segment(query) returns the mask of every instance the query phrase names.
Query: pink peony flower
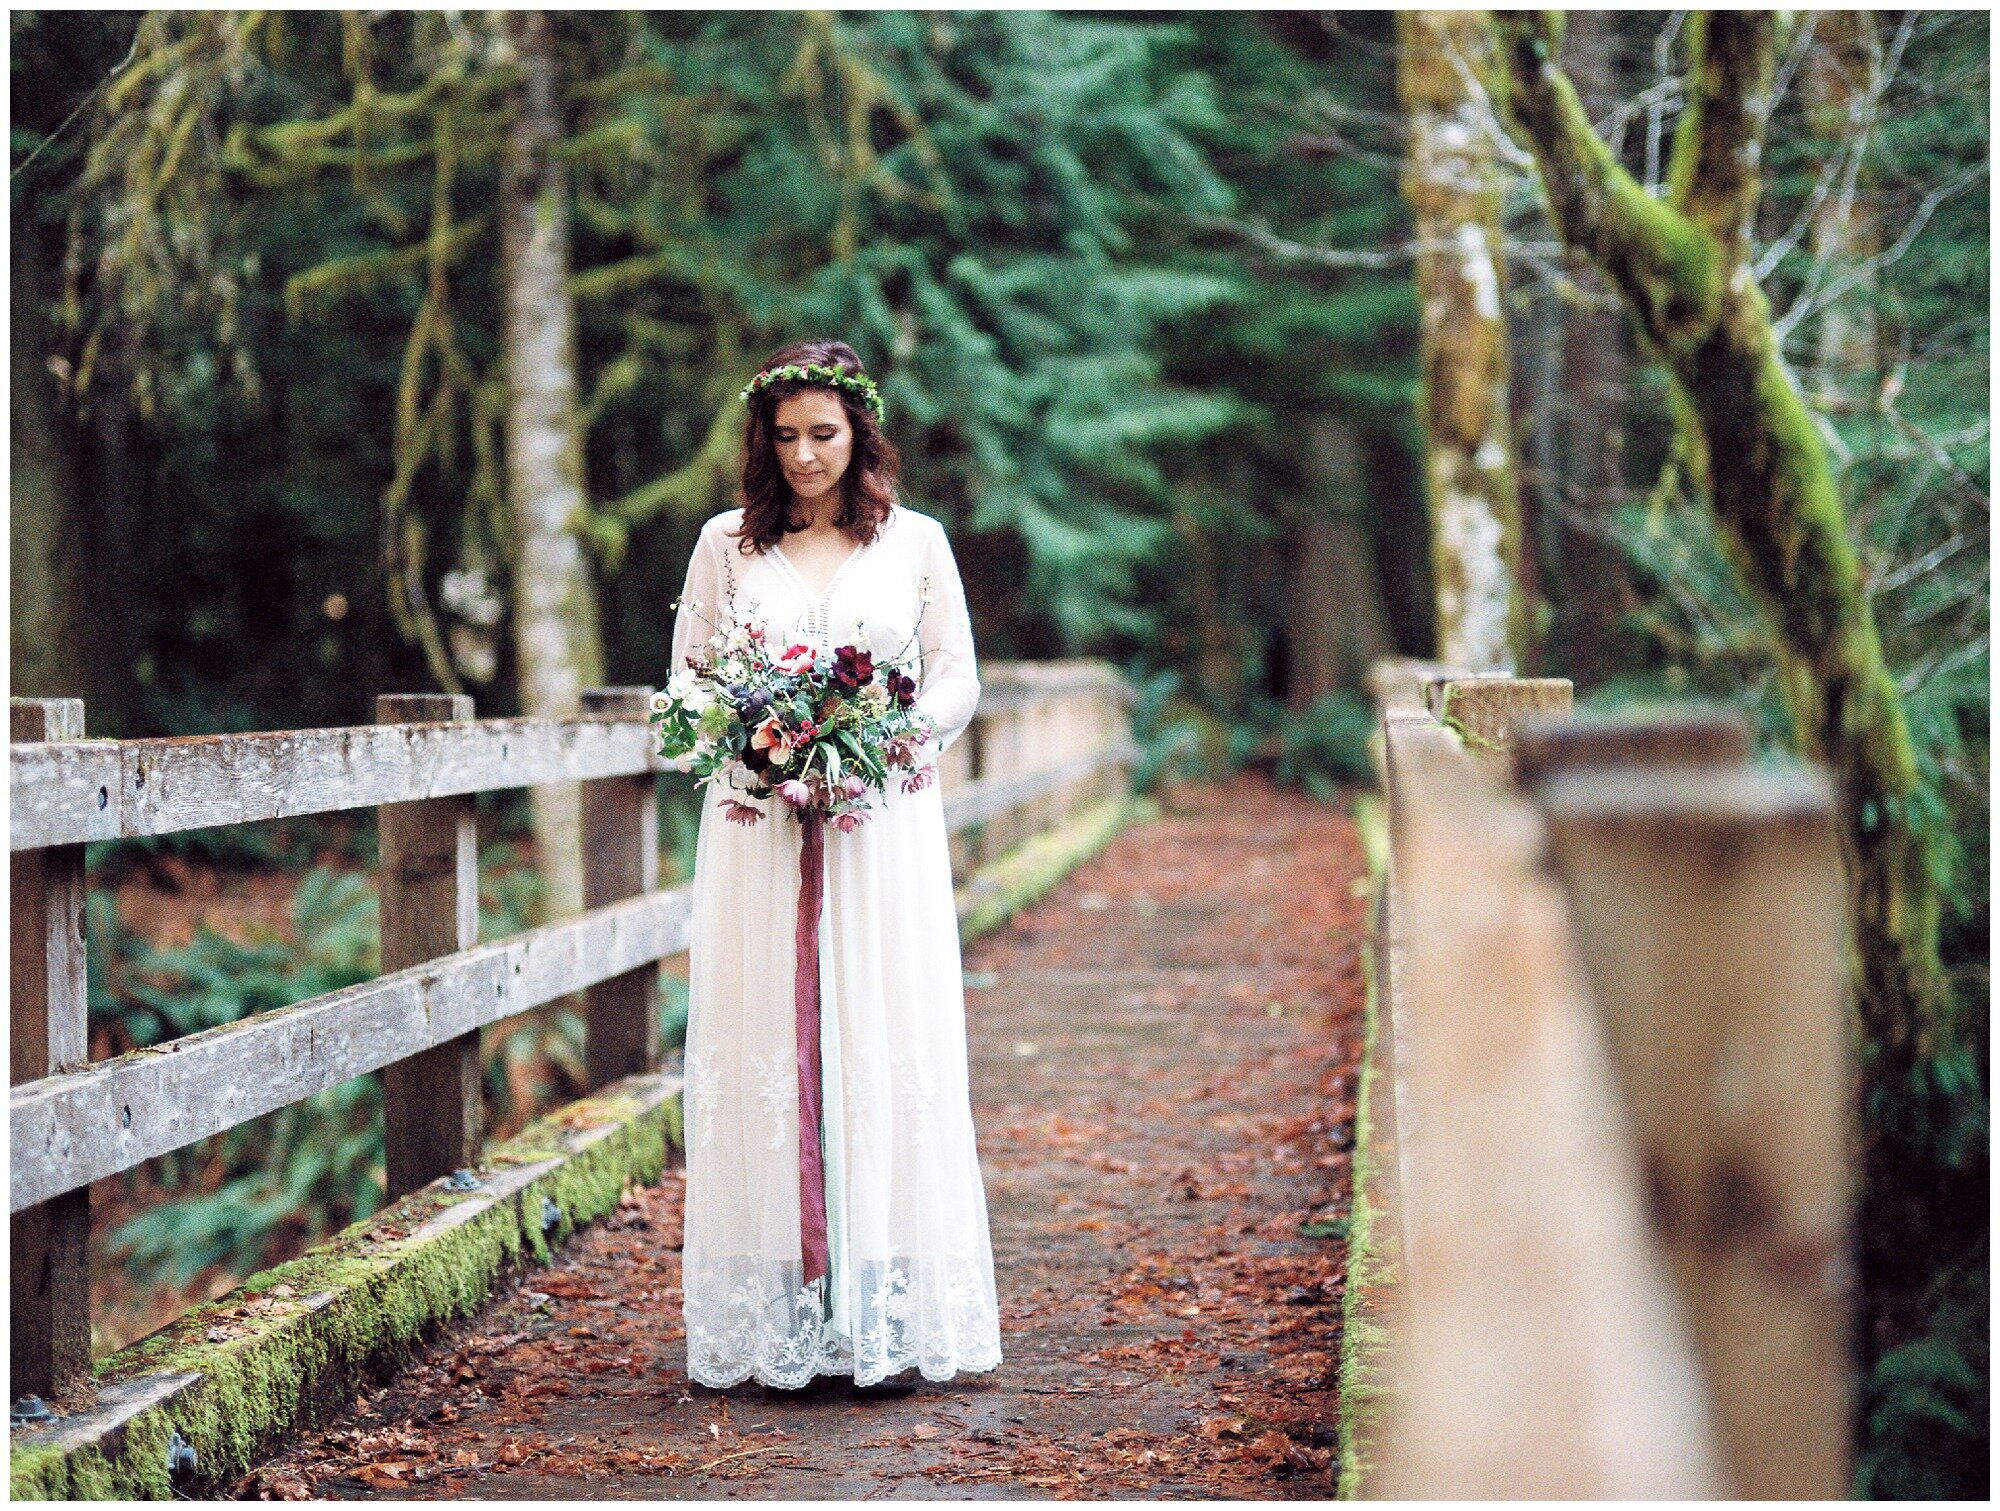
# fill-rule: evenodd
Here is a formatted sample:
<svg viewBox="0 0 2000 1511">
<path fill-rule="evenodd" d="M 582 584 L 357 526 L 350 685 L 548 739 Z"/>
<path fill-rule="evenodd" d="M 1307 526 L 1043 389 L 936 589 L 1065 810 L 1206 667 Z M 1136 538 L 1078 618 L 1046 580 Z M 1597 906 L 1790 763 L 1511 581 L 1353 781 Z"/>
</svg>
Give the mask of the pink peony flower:
<svg viewBox="0 0 2000 1511">
<path fill-rule="evenodd" d="M 865 779 L 857 774 L 849 774 L 843 780 L 842 786 L 845 792 L 849 797 L 858 798 L 864 796 L 868 789 L 868 785 Z"/>
<path fill-rule="evenodd" d="M 805 783 L 797 779 L 787 779 L 777 785 L 776 791 L 783 800 L 794 807 L 803 807 L 811 801 L 811 792 Z"/>
<path fill-rule="evenodd" d="M 859 828 L 866 818 L 864 814 L 852 811 L 832 816 L 830 823 L 842 833 L 850 833 Z"/>
<path fill-rule="evenodd" d="M 927 763 L 904 781 L 902 786 L 905 793 L 911 793 L 924 789 L 936 776 L 935 764 Z"/>
<path fill-rule="evenodd" d="M 817 658 L 812 646 L 800 643 L 788 647 L 775 663 L 778 670 L 790 674 L 795 674 L 810 670 Z"/>
<path fill-rule="evenodd" d="M 755 806 L 733 799 L 725 799 L 723 805 L 724 816 L 728 821 L 747 825 L 756 823 L 764 816 L 762 811 Z"/>
</svg>

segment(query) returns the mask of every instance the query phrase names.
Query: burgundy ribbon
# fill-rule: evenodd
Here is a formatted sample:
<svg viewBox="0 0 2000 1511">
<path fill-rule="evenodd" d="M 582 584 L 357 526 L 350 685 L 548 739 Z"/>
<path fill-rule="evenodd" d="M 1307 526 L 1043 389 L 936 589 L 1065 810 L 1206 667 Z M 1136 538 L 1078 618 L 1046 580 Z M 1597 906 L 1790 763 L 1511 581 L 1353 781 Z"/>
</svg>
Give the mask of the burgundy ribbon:
<svg viewBox="0 0 2000 1511">
<path fill-rule="evenodd" d="M 795 938 L 795 1008 L 799 1098 L 800 1218 L 804 1265 L 803 1283 L 809 1285 L 829 1272 L 826 1202 L 820 1128 L 821 1115 L 820 998 L 818 926 L 823 890 L 824 813 L 810 807 L 802 811 L 803 833 Z"/>
</svg>

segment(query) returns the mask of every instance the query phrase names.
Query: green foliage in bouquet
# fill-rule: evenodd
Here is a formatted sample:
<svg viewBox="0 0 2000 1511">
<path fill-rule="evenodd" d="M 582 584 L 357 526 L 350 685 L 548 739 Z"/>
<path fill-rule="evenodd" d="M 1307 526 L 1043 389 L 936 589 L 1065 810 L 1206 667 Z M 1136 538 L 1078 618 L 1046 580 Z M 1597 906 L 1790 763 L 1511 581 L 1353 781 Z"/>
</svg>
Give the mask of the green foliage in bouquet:
<svg viewBox="0 0 2000 1511">
<path fill-rule="evenodd" d="M 798 642 L 775 652 L 763 624 L 738 621 L 720 627 L 653 699 L 651 722 L 656 726 L 663 756 L 696 775 L 699 786 L 722 778 L 734 786 L 738 769 L 750 776 L 740 789 L 758 798 L 780 795 L 793 810 L 820 810 L 845 831 L 863 820 L 867 791 L 884 789 L 895 769 L 913 769 L 905 790 L 914 790 L 935 775 L 933 767 L 917 765 L 920 747 L 936 730 L 933 720 L 916 708 L 916 680 L 906 671 L 908 643 L 879 668 L 865 644 L 845 644 L 828 653 Z M 759 811 L 732 800 L 729 817 L 753 823 Z"/>
</svg>

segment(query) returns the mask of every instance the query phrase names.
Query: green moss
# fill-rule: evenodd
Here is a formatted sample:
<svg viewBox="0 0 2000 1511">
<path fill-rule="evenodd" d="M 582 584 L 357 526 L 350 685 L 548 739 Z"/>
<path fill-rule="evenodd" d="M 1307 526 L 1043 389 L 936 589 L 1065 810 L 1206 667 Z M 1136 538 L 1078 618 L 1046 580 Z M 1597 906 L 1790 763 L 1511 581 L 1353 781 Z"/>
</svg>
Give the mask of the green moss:
<svg viewBox="0 0 2000 1511">
<path fill-rule="evenodd" d="M 1353 816 L 1361 842 L 1371 888 L 1378 895 L 1386 875 L 1389 857 L 1389 835 L 1386 803 L 1378 794 L 1362 793 L 1355 797 Z"/>
<path fill-rule="evenodd" d="M 311 1253 L 253 1276 L 238 1290 L 99 1364 L 96 1373 L 102 1385 L 142 1375 L 194 1373 L 200 1382 L 129 1420 L 113 1459 L 93 1446 L 66 1454 L 55 1448 L 18 1449 L 11 1456 L 10 1481 L 15 1499 L 168 1498 L 220 1485 L 244 1472 L 277 1442 L 339 1409 L 359 1385 L 402 1363 L 437 1324 L 473 1313 L 508 1268 L 545 1260 L 579 1226 L 613 1208 L 629 1181 L 657 1181 L 681 1127 L 677 1097 L 646 1112 L 628 1089 L 572 1104 L 488 1153 L 488 1167 L 503 1170 L 562 1154 L 562 1131 L 612 1122 L 616 1129 L 489 1208 L 439 1233 L 418 1234 L 421 1225 L 465 1200 L 428 1188 L 351 1227 Z M 169 1438 L 176 1430 L 198 1453 L 193 1485 L 170 1485 L 166 1469 Z M 543 1227 L 544 1201 L 553 1201 L 561 1216 L 549 1231 Z M 329 1293 L 331 1298 L 315 1309 L 307 1301 Z"/>
<path fill-rule="evenodd" d="M 1505 747 L 1470 730 L 1451 710 L 1451 694 L 1448 688 L 1446 695 L 1445 708 L 1438 722 L 1452 732 L 1469 751 L 1488 754 L 1505 754 Z"/>
<path fill-rule="evenodd" d="M 965 888 L 975 898 L 960 919 L 961 940 L 968 940 L 999 925 L 1014 913 L 1045 894 L 1129 824 L 1158 817 L 1158 802 L 1148 797 L 1120 796 L 1090 807 L 1052 830 L 1040 832 L 979 873 Z"/>
<path fill-rule="evenodd" d="M 1387 1395 L 1383 1380 L 1392 1335 L 1363 1308 L 1370 1289 L 1394 1284 L 1395 1266 L 1388 1234 L 1369 1195 L 1376 1187 L 1381 1152 L 1376 1146 L 1374 1120 L 1381 1007 L 1373 940 L 1362 951 L 1365 987 L 1363 1064 L 1358 1088 L 1352 1173 L 1352 1201 L 1339 1368 L 1339 1432 L 1337 1494 L 1340 1499 L 1358 1499 L 1371 1466 L 1369 1457 Z M 1378 899 L 1383 891 L 1387 859 L 1385 846 L 1370 850 L 1370 876 Z"/>
</svg>

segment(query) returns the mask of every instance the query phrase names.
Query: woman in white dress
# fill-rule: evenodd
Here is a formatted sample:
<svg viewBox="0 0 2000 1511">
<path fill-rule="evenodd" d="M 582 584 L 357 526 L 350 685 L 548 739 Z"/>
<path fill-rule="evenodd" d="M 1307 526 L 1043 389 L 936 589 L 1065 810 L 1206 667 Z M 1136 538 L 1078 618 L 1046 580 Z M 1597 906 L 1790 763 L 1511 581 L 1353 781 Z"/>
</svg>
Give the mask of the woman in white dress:
<svg viewBox="0 0 2000 1511">
<path fill-rule="evenodd" d="M 799 1388 L 824 1373 L 869 1386 L 913 1370 L 934 1381 L 995 1368 L 1002 1359 L 988 1221 L 970 1107 L 961 956 L 942 798 L 934 780 L 911 791 L 896 771 L 865 821 L 846 833 L 827 825 L 819 928 L 821 1127 L 828 1275 L 804 1283 L 794 950 L 803 828 L 779 801 L 714 784 L 705 789 L 695 858 L 685 1079 L 686 1194 L 683 1281 L 688 1376 L 707 1387 L 728 1387 L 753 1376 L 768 1387 Z M 934 761 L 969 725 L 979 693 L 970 621 L 953 553 L 941 524 L 896 502 L 897 453 L 877 425 L 872 387 L 847 343 L 808 340 L 774 353 L 747 394 L 742 506 L 708 520 L 693 553 L 672 640 L 675 672 L 731 610 L 766 620 L 776 649 L 801 642 L 829 651 L 863 633 L 877 664 L 922 654 L 917 705 L 938 727 L 922 758 Z M 813 379 L 767 377 L 786 364 L 818 369 Z"/>
</svg>

